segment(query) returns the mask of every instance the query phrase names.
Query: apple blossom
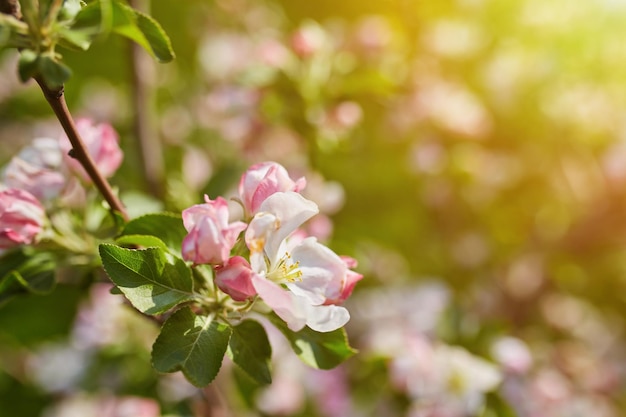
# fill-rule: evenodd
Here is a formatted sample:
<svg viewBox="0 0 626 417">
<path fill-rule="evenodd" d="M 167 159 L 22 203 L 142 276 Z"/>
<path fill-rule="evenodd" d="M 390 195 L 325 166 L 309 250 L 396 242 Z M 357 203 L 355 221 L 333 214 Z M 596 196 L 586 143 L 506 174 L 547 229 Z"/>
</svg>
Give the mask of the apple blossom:
<svg viewBox="0 0 626 417">
<path fill-rule="evenodd" d="M 35 138 L 31 145 L 26 147 L 10 160 L 3 173 L 3 181 L 6 186 L 12 188 L 18 188 L 29 192 L 38 199 L 44 201 L 57 197 L 66 186 L 67 179 L 60 169 L 62 164 L 62 152 L 57 140 L 50 138 Z"/>
<path fill-rule="evenodd" d="M 95 124 L 91 119 L 81 118 L 76 121 L 76 127 L 85 145 L 90 156 L 101 173 L 105 177 L 110 177 L 114 174 L 121 164 L 123 157 L 123 153 L 118 144 L 119 140 L 118 135 L 111 125 L 105 123 Z M 66 156 L 66 163 L 79 177 L 85 181 L 90 181 L 89 177 L 79 162 L 70 156 Z M 66 155 L 73 148 L 67 136 L 63 135 L 60 141 L 61 148 Z"/>
<path fill-rule="evenodd" d="M 236 242 L 238 235 L 246 228 L 246 224 L 238 221 L 229 224 L 229 216 L 228 203 L 220 197 L 213 201 L 205 194 L 205 204 L 195 205 L 183 211 L 182 215 L 184 226 L 189 233 L 184 239 L 182 245 L 182 254 L 184 259 L 199 264 L 219 264 L 224 262 L 229 258 L 230 252 Z"/>
<path fill-rule="evenodd" d="M 239 185 L 239 193 L 241 200 L 248 215 L 252 216 L 257 213 L 260 206 L 269 196 L 277 192 L 293 191 L 298 192 L 305 187 L 306 181 L 304 177 L 294 181 L 290 178 L 286 169 L 281 165 L 275 162 L 264 162 L 251 166 L 242 176 Z"/>
<path fill-rule="evenodd" d="M 307 297 L 316 304 L 338 304 L 344 301 L 349 296 L 357 281 L 361 279 L 362 275 L 349 270 L 346 261 L 340 257 L 327 247 L 321 244 L 313 237 L 308 237 L 291 250 L 291 256 L 298 265 L 300 272 L 308 279 L 298 280 L 286 284 L 293 293 Z M 352 266 L 357 263 L 350 258 Z"/>
<path fill-rule="evenodd" d="M 227 260 L 223 265 L 219 265 L 215 267 L 215 282 L 218 287 L 236 301 L 243 301 L 256 295 L 256 291 L 252 283 L 251 277 L 254 273 L 251 268 L 249 263 L 241 256 L 236 256 Z"/>
<path fill-rule="evenodd" d="M 45 218 L 45 212 L 43 207 L 39 201 L 30 193 L 23 190 L 11 188 L 0 191 L 0 254 L 6 250 L 13 247 L 24 244 L 31 244 L 42 230 Z"/>
<path fill-rule="evenodd" d="M 355 277 L 347 273 L 348 269 L 346 262 L 328 248 L 318 242 L 312 237 L 297 241 L 292 246 L 287 238 L 301 225 L 318 212 L 317 205 L 294 192 L 277 192 L 268 197 L 260 206 L 259 211 L 251 221 L 245 236 L 247 244 L 251 252 L 250 258 L 252 269 L 258 274 L 252 276 L 252 282 L 259 295 L 287 324 L 291 330 L 298 331 L 306 325 L 315 331 L 326 332 L 334 330 L 344 325 L 350 319 L 347 309 L 331 304 L 341 300 L 345 285 L 352 286 Z"/>
</svg>

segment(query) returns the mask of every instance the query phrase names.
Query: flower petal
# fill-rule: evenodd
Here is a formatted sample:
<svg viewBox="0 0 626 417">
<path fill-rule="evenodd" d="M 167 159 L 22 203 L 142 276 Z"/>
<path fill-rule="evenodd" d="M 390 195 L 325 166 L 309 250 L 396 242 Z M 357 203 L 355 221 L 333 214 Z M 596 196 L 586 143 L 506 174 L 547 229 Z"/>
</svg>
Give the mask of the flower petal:
<svg viewBox="0 0 626 417">
<path fill-rule="evenodd" d="M 265 302 L 280 318 L 286 322 L 289 328 L 293 331 L 298 331 L 302 329 L 307 322 L 307 314 L 309 311 L 309 306 L 304 298 L 297 296 L 274 283 L 258 275 L 252 275 L 252 283 L 258 294 Z"/>
<path fill-rule="evenodd" d="M 320 305 L 325 303 L 328 298 L 333 299 L 338 298 L 341 293 L 347 270 L 346 264 L 340 257 L 327 247 L 317 242 L 316 238 L 310 236 L 293 248 L 291 253 L 294 261 L 299 264 L 299 269 L 302 274 L 301 279 L 287 285 L 295 294 L 309 298 L 312 304 L 316 305 Z"/>
<path fill-rule="evenodd" d="M 306 325 L 313 330 L 320 332 L 329 332 L 342 327 L 349 321 L 350 317 L 348 310 L 344 307 L 333 305 L 324 305 L 322 306 L 309 306 L 307 316 Z"/>
<path fill-rule="evenodd" d="M 264 201 L 260 208 L 259 213 L 264 212 L 270 213 L 274 215 L 278 221 L 273 232 L 268 234 L 266 241 L 266 252 L 271 261 L 275 257 L 281 244 L 285 238 L 295 231 L 301 225 L 319 212 L 318 206 L 313 202 L 304 198 L 298 193 L 289 191 L 274 193 Z M 251 224 L 255 222 L 256 215 Z"/>
</svg>

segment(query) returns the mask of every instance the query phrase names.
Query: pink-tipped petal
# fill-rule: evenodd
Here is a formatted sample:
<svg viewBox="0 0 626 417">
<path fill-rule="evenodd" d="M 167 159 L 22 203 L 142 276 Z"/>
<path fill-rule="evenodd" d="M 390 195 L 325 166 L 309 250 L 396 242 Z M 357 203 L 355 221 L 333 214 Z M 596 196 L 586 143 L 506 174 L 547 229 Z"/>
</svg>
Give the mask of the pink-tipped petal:
<svg viewBox="0 0 626 417">
<path fill-rule="evenodd" d="M 252 276 L 252 282 L 258 294 L 265 302 L 280 318 L 286 322 L 290 330 L 295 331 L 301 330 L 307 323 L 307 314 L 309 310 L 305 300 L 284 289 L 278 285 L 260 276 Z"/>
</svg>

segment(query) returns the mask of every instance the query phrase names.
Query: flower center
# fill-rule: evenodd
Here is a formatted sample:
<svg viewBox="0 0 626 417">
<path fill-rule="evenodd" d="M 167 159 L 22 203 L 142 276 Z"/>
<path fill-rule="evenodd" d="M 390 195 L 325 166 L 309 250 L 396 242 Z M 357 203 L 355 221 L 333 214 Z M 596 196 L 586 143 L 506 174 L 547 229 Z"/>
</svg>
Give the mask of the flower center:
<svg viewBox="0 0 626 417">
<path fill-rule="evenodd" d="M 287 251 L 284 256 L 280 259 L 275 267 L 270 271 L 266 274 L 266 278 L 277 283 L 281 283 L 294 282 L 302 279 L 302 272 L 299 268 L 299 261 L 293 262 L 290 254 Z"/>
</svg>

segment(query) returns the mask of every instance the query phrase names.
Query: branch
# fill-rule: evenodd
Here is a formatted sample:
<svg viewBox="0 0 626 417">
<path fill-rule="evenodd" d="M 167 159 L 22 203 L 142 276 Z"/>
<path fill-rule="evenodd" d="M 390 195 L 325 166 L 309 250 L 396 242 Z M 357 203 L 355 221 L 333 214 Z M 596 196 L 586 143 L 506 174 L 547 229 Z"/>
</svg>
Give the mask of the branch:
<svg viewBox="0 0 626 417">
<path fill-rule="evenodd" d="M 110 185 L 97 168 L 93 160 L 89 154 L 80 136 L 66 104 L 63 88 L 51 90 L 39 77 L 35 78 L 44 95 L 62 126 L 72 145 L 70 156 L 79 161 L 96 187 L 110 206 L 111 210 L 119 212 L 127 222 L 128 216 L 125 208 L 120 200 L 114 193 Z"/>
<path fill-rule="evenodd" d="M 17 0 L 0 0 L 0 13 L 11 15 L 18 19 L 21 19 L 21 13 L 19 4 Z"/>
</svg>

